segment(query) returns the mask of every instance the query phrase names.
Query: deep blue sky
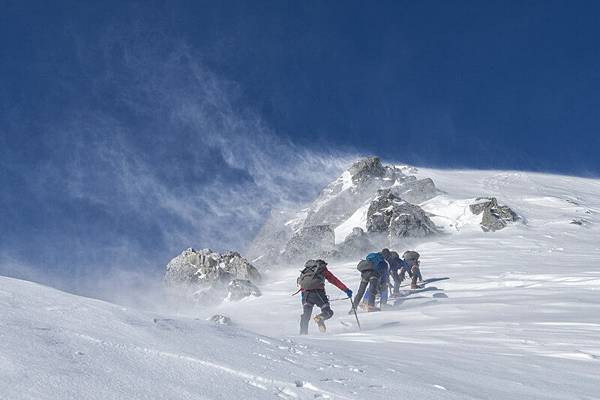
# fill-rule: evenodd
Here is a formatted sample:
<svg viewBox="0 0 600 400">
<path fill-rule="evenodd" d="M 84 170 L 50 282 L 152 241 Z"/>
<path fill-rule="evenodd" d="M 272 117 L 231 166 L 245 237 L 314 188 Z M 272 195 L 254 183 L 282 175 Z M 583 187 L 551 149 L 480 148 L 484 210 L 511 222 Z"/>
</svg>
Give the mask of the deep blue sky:
<svg viewBox="0 0 600 400">
<path fill-rule="evenodd" d="M 307 200 L 347 159 L 348 154 L 377 154 L 386 159 L 427 166 L 534 170 L 597 176 L 600 172 L 600 44 L 600 3 L 596 1 L 392 1 L 388 2 L 278 1 L 47 2 L 3 1 L 0 21 L 0 258 L 4 273 L 23 275 L 21 268 L 72 274 L 115 267 L 159 269 L 179 249 L 188 246 L 241 247 L 272 205 L 282 200 L 274 187 L 280 184 L 298 191 L 284 195 L 284 201 Z M 308 178 L 298 171 L 321 170 L 322 175 Z M 238 220 L 244 228 L 229 228 Z"/>
</svg>

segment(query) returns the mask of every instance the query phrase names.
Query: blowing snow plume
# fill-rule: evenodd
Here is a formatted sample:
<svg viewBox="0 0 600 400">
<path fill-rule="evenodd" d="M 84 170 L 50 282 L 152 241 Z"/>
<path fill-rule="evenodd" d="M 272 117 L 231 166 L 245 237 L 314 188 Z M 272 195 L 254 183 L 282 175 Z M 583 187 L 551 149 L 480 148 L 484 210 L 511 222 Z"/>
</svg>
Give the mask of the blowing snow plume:
<svg viewBox="0 0 600 400">
<path fill-rule="evenodd" d="M 32 161 L 36 167 L 23 173 L 16 162 L 6 166 L 15 179 L 27 181 L 27 193 L 13 193 L 7 200 L 6 210 L 22 207 L 35 223 L 10 216 L 24 231 L 8 232 L 1 249 L 4 256 L 64 277 L 64 287 L 89 293 L 100 275 L 105 281 L 114 271 L 127 270 L 127 276 L 161 274 L 168 260 L 188 246 L 210 247 L 216 250 L 242 249 L 258 230 L 271 208 L 306 202 L 353 158 L 337 153 L 300 147 L 271 131 L 247 102 L 236 84 L 218 76 L 201 62 L 201 56 L 190 47 L 150 32 L 111 29 L 96 46 L 80 46 L 78 56 L 82 74 L 76 91 L 67 91 L 68 98 L 60 100 L 68 107 L 59 115 L 40 114 L 34 140 L 41 156 Z M 3 274 L 21 276 L 18 269 L 5 267 Z"/>
</svg>

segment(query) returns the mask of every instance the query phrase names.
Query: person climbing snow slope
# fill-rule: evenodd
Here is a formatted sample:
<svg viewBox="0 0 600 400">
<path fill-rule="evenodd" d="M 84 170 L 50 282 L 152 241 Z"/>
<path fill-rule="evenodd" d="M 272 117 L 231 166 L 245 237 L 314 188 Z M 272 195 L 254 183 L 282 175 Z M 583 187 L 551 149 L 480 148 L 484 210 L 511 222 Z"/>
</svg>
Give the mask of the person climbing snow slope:
<svg viewBox="0 0 600 400">
<path fill-rule="evenodd" d="M 422 282 L 423 280 L 420 269 L 420 263 L 419 259 L 420 255 L 418 252 L 409 250 L 403 254 L 403 258 L 407 265 L 406 270 L 411 278 L 411 289 L 417 289 L 417 282 Z M 402 273 L 402 277 L 405 275 Z"/>
<path fill-rule="evenodd" d="M 363 296 L 366 301 L 366 310 L 370 312 L 373 311 L 379 311 L 379 308 L 375 307 L 375 300 L 377 293 L 380 293 L 381 299 L 381 304 L 387 304 L 387 298 L 388 264 L 380 253 L 369 253 L 365 259 L 360 261 L 357 268 L 361 273 L 361 280 L 360 285 L 354 300 L 354 308 L 358 307 L 363 299 Z"/>
<path fill-rule="evenodd" d="M 325 282 L 326 280 L 340 289 L 351 299 L 352 297 L 352 291 L 343 283 L 327 268 L 327 263 L 323 260 L 319 259 L 317 260 L 308 260 L 305 265 L 297 281 L 300 288 L 303 310 L 300 321 L 300 334 L 304 335 L 308 334 L 308 327 L 313 308 L 315 305 L 320 308 L 321 313 L 315 316 L 314 320 L 317 324 L 320 332 L 326 332 L 326 327 L 324 321 L 330 319 L 333 315 L 325 289 Z"/>
<path fill-rule="evenodd" d="M 401 272 L 408 270 L 408 264 L 404 260 L 400 258 L 399 254 L 395 251 L 391 251 L 387 249 L 383 249 L 382 254 L 387 262 L 389 266 L 390 275 L 393 280 L 393 284 L 392 297 L 398 296 L 399 290 L 401 284 L 404 279 L 404 273 Z"/>
</svg>

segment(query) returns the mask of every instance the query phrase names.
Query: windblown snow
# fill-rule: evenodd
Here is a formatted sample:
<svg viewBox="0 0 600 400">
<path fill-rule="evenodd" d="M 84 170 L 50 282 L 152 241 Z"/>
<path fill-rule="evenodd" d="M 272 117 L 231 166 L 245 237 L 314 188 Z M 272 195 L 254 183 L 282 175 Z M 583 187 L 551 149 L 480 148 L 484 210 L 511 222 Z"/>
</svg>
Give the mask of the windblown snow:
<svg viewBox="0 0 600 400">
<path fill-rule="evenodd" d="M 599 399 L 600 383 L 600 180 L 530 173 L 497 171 L 451 171 L 420 169 L 417 175 L 432 178 L 443 193 L 421 205 L 446 234 L 429 238 L 414 247 L 421 253 L 423 277 L 440 279 L 413 293 L 406 289 L 391 309 L 377 313 L 358 313 L 363 329 L 359 331 L 341 292 L 329 284 L 327 288 L 335 314 L 327 323 L 329 332 L 322 334 L 312 325 L 310 337 L 297 336 L 301 306 L 299 296 L 292 297 L 299 265 L 292 265 L 274 275 L 262 286 L 263 296 L 223 304 L 215 308 L 163 314 L 129 308 L 68 294 L 29 282 L 0 277 L 0 399 L 307 399 Z M 479 196 L 495 196 L 516 211 L 524 221 L 496 232 L 483 233 L 478 226 L 480 219 L 468 212 L 468 203 Z M 360 278 L 354 261 L 330 266 L 331 271 L 354 290 Z M 351 225 L 361 223 L 364 211 L 358 210 L 348 224 L 337 227 L 335 236 L 350 233 Z M 235 326 L 215 325 L 205 319 L 218 312 L 230 316 Z"/>
<path fill-rule="evenodd" d="M 335 233 L 335 244 L 338 244 L 344 242 L 348 235 L 352 233 L 353 228 L 358 227 L 366 231 L 367 217 L 367 213 L 370 205 L 369 201 L 362 206 L 351 216 L 345 221 L 336 227 L 334 231 Z"/>
</svg>

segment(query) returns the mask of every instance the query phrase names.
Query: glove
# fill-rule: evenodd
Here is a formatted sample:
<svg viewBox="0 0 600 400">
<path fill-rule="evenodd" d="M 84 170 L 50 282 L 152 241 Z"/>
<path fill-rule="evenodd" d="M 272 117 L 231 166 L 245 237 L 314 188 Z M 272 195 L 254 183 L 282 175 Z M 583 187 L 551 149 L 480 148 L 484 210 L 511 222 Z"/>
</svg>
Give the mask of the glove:
<svg viewBox="0 0 600 400">
<path fill-rule="evenodd" d="M 351 289 L 346 289 L 345 292 L 347 294 L 348 298 L 352 298 L 352 295 L 353 293 Z"/>
</svg>

